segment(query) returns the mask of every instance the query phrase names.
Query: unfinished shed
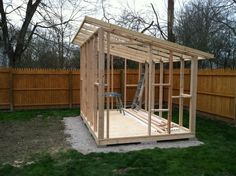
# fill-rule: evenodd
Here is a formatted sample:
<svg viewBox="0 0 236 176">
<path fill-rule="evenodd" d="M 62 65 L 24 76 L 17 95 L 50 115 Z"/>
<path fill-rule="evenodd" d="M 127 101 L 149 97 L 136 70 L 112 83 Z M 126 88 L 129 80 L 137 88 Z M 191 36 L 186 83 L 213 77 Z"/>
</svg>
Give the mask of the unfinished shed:
<svg viewBox="0 0 236 176">
<path fill-rule="evenodd" d="M 156 141 L 182 139 L 195 137 L 197 82 L 198 60 L 213 58 L 211 54 L 163 40 L 133 31 L 89 17 L 85 17 L 72 43 L 80 45 L 80 96 L 81 100 L 80 104 L 81 112 L 81 116 L 98 145 L 103 145 L 149 141 Z M 114 92 L 113 63 L 114 55 L 124 60 L 124 88 L 122 96 L 119 92 Z M 127 60 L 131 60 L 139 64 L 139 81 L 135 84 L 127 84 L 126 72 L 127 73 Z M 177 95 L 173 95 L 173 62 L 180 62 L 180 79 L 179 83 L 180 89 Z M 191 64 L 190 85 L 190 91 L 186 93 L 184 89 L 184 69 L 186 60 Z M 183 126 L 183 105 L 184 99 L 189 99 L 189 126 Z M 136 87 L 137 89 L 131 105 L 126 104 L 127 90 L 130 86 Z M 179 113 L 178 122 L 174 123 L 172 118 L 173 104 L 173 99 L 178 99 Z M 164 70 L 168 70 L 168 81 L 164 82 L 163 76 Z M 163 102 L 163 90 L 167 91 L 167 101 Z M 158 90 L 158 101 L 155 101 L 156 90 Z M 158 78 L 155 78 L 155 72 L 159 72 Z"/>
</svg>

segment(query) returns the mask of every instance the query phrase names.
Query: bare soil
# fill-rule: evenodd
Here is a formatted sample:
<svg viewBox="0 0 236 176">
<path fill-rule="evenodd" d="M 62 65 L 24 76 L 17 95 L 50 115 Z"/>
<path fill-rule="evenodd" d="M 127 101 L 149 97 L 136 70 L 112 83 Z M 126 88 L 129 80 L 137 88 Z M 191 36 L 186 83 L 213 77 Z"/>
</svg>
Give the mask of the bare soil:
<svg viewBox="0 0 236 176">
<path fill-rule="evenodd" d="M 24 162 L 28 160 L 35 154 L 45 152 L 55 152 L 59 150 L 65 150 L 69 148 L 69 144 L 66 141 L 66 137 L 64 133 L 64 124 L 60 118 L 54 118 L 52 117 L 44 118 L 40 116 L 29 120 L 11 121 L 0 121 L 0 163 L 15 163 Z"/>
</svg>

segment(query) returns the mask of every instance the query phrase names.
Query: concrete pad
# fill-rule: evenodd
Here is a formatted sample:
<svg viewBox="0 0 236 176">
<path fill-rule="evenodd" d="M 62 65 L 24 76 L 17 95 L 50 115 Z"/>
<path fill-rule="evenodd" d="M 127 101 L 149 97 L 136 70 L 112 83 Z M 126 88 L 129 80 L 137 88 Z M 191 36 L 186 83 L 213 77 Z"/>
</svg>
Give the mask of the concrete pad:
<svg viewBox="0 0 236 176">
<path fill-rule="evenodd" d="M 84 123 L 80 117 L 67 117 L 63 119 L 63 120 L 65 124 L 65 132 L 67 136 L 68 136 L 67 141 L 71 144 L 72 148 L 84 154 L 86 154 L 94 152 L 102 152 L 106 153 L 111 152 L 122 152 L 135 151 L 144 149 L 165 148 L 185 148 L 193 146 L 198 146 L 204 144 L 196 139 L 187 140 L 169 141 L 155 142 L 151 142 L 136 144 L 131 144 L 117 145 L 101 147 L 97 147 L 95 141 L 89 132 L 89 131 Z"/>
</svg>

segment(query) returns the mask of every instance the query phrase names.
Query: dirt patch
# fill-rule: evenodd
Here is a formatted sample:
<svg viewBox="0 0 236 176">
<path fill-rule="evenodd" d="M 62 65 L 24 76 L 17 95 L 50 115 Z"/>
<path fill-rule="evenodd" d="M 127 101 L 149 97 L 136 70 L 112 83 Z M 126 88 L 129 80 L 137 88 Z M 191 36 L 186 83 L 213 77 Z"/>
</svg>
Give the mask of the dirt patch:
<svg viewBox="0 0 236 176">
<path fill-rule="evenodd" d="M 0 121 L 0 163 L 14 163 L 19 162 L 26 161 L 33 155 L 40 152 L 53 152 L 57 151 L 61 149 L 65 149 L 69 148 L 69 144 L 66 141 L 66 137 L 64 133 L 64 123 L 58 118 L 46 118 L 38 117 L 30 120 L 20 121 Z"/>
</svg>

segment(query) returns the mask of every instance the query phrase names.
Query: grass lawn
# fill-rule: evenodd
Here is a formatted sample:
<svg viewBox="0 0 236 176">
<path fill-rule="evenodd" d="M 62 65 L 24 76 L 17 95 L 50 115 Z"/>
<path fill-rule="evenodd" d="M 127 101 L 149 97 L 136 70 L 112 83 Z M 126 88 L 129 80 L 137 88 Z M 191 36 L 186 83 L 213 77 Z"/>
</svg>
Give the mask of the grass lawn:
<svg viewBox="0 0 236 176">
<path fill-rule="evenodd" d="M 101 153 L 93 153 L 88 155 L 84 155 L 76 151 L 69 149 L 62 144 L 61 143 L 61 150 L 59 149 L 53 152 L 43 150 L 40 153 L 32 155 L 28 161 L 34 161 L 30 164 L 24 164 L 20 167 L 15 167 L 9 164 L 3 164 L 4 158 L 1 158 L 0 171 L 0 175 L 18 175 L 23 176 L 48 175 L 52 176 L 69 175 L 139 175 L 191 175 L 198 176 L 211 175 L 218 176 L 226 175 L 224 176 L 236 175 L 236 128 L 232 125 L 227 124 L 219 121 L 215 121 L 197 116 L 197 137 L 199 140 L 204 142 L 204 145 L 182 149 L 154 149 L 123 153 L 109 153 L 105 154 Z M 0 124 L 22 123 L 26 123 L 30 121 L 35 121 L 40 124 L 48 123 L 48 128 L 53 130 L 51 120 L 58 125 L 62 124 L 61 120 L 63 116 L 71 116 L 79 114 L 78 110 L 49 110 L 45 111 L 39 110 L 37 111 L 23 111 L 11 113 L 0 113 Z M 55 147 L 52 143 L 47 148 Z M 63 137 L 61 132 L 62 126 L 58 130 Z M 50 131 L 46 133 L 50 136 Z M 0 140 L 3 135 L 0 134 Z M 40 122 L 36 121 L 40 118 Z M 46 127 L 42 128 L 46 131 Z M 0 154 L 0 158 L 4 155 Z M 4 131 L 0 131 L 1 133 L 6 132 Z M 38 136 L 43 134 L 38 133 Z M 186 119 L 185 124 L 188 123 Z M 61 139 L 56 135 L 58 139 Z"/>
</svg>

